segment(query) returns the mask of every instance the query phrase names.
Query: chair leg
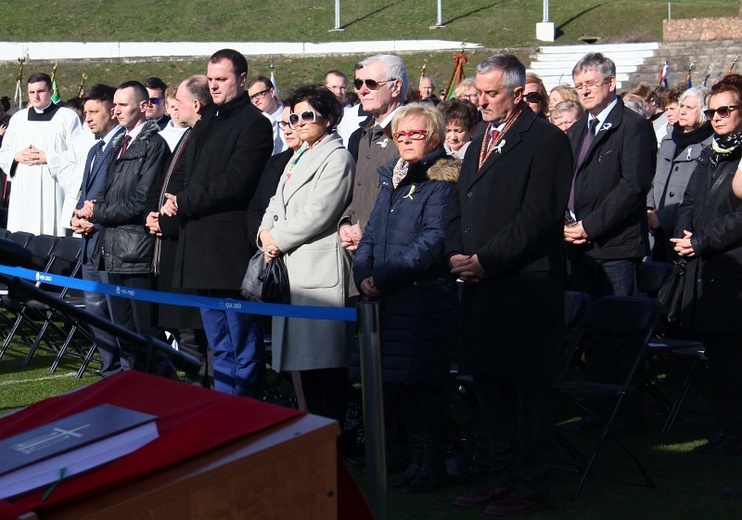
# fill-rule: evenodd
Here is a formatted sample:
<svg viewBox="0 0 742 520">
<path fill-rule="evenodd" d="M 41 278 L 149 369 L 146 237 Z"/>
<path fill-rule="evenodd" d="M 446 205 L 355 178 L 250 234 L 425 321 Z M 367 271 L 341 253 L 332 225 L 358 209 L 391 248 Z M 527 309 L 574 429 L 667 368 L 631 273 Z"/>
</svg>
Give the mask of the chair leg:
<svg viewBox="0 0 742 520">
<path fill-rule="evenodd" d="M 23 319 L 22 315 L 18 315 L 16 319 L 6 337 L 3 343 L 2 347 L 0 347 L 0 359 L 4 355 L 7 349 L 12 341 L 14 336 L 18 330 L 21 324 Z"/>
<path fill-rule="evenodd" d="M 662 430 L 663 434 L 669 435 L 673 427 L 683 403 L 693 383 L 700 359 L 697 356 L 693 361 L 685 378 L 681 389 L 681 393 L 673 404 Z"/>
</svg>

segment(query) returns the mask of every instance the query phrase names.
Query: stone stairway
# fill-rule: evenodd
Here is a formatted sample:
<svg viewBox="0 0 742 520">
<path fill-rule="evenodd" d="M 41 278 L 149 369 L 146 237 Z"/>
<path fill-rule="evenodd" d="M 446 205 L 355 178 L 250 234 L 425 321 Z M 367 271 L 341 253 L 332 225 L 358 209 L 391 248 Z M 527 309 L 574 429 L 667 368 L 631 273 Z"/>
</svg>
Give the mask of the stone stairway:
<svg viewBox="0 0 742 520">
<path fill-rule="evenodd" d="M 652 87 L 658 85 L 660 69 L 667 59 L 670 71 L 668 82 L 671 87 L 684 83 L 691 60 L 695 60 L 692 76 L 692 85 L 701 85 L 707 72 L 711 68 L 709 85 L 719 77 L 726 74 L 736 55 L 741 56 L 733 71 L 742 74 L 742 40 L 722 40 L 720 41 L 660 42 L 621 44 L 602 44 L 542 47 L 532 60 L 529 70 L 541 76 L 548 90 L 561 83 L 572 84 L 571 71 L 575 63 L 587 52 L 601 52 L 615 61 L 617 69 L 617 84 L 619 91 L 630 89 L 640 83 L 645 83 Z"/>
<path fill-rule="evenodd" d="M 653 42 L 647 43 L 609 44 L 592 44 L 561 46 L 549 46 L 541 47 L 537 55 L 533 57 L 529 70 L 539 75 L 545 83 L 547 91 L 556 86 L 563 83 L 572 84 L 571 70 L 580 58 L 589 52 L 600 52 L 613 60 L 616 64 L 617 71 L 616 80 L 619 89 L 625 89 L 630 80 L 631 74 L 636 72 L 638 68 L 646 59 L 651 58 L 659 47 L 659 43 Z"/>
</svg>

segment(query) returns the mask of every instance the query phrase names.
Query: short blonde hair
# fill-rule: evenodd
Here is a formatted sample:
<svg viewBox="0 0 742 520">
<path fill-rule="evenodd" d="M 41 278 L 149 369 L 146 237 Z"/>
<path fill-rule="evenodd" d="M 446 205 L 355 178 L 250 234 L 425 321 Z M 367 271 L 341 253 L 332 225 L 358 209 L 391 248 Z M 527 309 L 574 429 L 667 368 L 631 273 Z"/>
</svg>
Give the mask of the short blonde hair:
<svg viewBox="0 0 742 520">
<path fill-rule="evenodd" d="M 460 99 L 461 97 L 465 95 L 467 90 L 472 87 L 476 89 L 476 84 L 474 78 L 467 78 L 463 79 L 455 89 L 452 97 Z"/>
<path fill-rule="evenodd" d="M 442 113 L 430 103 L 422 103 L 416 102 L 405 105 L 397 111 L 391 123 L 392 133 L 396 132 L 402 121 L 409 118 L 421 116 L 425 121 L 426 140 L 431 147 L 431 149 L 435 149 L 443 143 L 445 139 L 445 122 Z"/>
</svg>

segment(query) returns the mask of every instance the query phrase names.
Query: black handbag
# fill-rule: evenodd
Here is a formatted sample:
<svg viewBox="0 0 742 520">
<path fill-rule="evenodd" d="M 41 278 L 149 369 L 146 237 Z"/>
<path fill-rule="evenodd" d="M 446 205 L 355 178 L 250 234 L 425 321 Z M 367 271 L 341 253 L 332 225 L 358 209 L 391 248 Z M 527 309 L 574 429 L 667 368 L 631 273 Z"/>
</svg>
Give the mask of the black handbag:
<svg viewBox="0 0 742 520">
<path fill-rule="evenodd" d="M 269 303 L 289 303 L 289 288 L 287 271 L 282 258 L 278 257 L 267 263 L 265 261 L 263 252 L 258 250 L 250 260 L 241 287 L 241 293 L 247 300 Z"/>
<path fill-rule="evenodd" d="M 681 316 L 685 275 L 687 268 L 687 262 L 684 260 L 676 260 L 674 263 L 674 268 L 672 273 L 664 282 L 660 289 L 657 297 L 661 304 L 663 309 L 663 315 L 668 324 L 679 324 Z"/>
</svg>

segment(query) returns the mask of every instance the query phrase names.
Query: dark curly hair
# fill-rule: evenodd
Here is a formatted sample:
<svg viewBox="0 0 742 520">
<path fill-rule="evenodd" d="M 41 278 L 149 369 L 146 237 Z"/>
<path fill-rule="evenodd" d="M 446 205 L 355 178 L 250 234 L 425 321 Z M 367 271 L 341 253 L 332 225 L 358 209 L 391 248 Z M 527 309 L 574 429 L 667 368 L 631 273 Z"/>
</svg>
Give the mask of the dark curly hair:
<svg viewBox="0 0 742 520">
<path fill-rule="evenodd" d="M 341 120 L 343 115 L 343 108 L 332 92 L 322 85 L 314 84 L 299 87 L 289 98 L 289 102 L 292 112 L 298 103 L 305 101 L 316 111 L 331 122 L 331 128 L 335 128 Z"/>
</svg>

